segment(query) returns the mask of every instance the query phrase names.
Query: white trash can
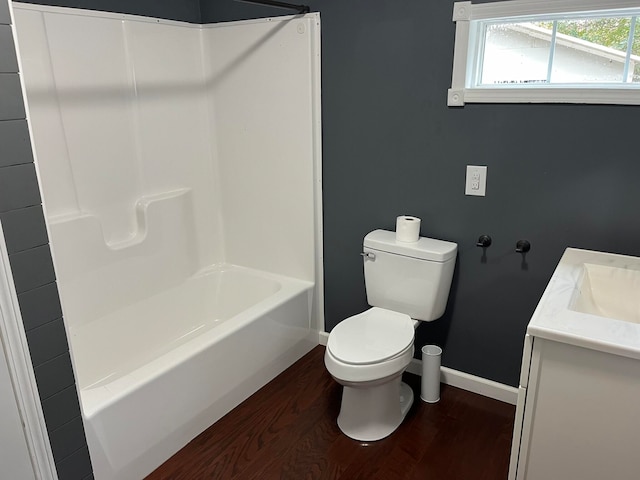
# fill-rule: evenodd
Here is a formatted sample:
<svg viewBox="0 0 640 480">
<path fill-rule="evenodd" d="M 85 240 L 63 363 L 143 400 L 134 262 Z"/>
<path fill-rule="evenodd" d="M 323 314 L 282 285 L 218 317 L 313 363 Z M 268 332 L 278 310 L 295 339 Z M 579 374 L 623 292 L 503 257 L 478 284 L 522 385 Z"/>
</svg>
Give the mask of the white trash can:
<svg viewBox="0 0 640 480">
<path fill-rule="evenodd" d="M 435 403 L 439 401 L 440 397 L 440 373 L 442 349 L 435 345 L 426 345 L 422 347 L 422 366 L 421 389 L 421 398 L 424 402 L 431 403 Z"/>
</svg>

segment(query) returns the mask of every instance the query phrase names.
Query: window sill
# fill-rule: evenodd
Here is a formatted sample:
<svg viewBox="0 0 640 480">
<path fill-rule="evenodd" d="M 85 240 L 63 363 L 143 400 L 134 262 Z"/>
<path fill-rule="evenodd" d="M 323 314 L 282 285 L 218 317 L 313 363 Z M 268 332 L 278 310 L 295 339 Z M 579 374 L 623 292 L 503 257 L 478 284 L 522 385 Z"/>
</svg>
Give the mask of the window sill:
<svg viewBox="0 0 640 480">
<path fill-rule="evenodd" d="M 607 104 L 640 105 L 640 85 L 611 88 L 575 87 L 576 86 L 567 87 L 557 86 L 541 88 L 494 88 L 490 87 L 478 88 L 448 89 L 448 106 L 463 106 L 467 103 L 560 103 L 583 104 Z"/>
</svg>

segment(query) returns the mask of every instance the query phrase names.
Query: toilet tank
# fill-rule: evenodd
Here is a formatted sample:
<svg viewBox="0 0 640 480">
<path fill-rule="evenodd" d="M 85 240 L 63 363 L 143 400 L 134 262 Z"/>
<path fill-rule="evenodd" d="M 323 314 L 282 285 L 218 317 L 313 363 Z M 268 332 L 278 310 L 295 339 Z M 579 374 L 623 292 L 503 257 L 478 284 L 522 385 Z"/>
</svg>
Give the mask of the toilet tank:
<svg viewBox="0 0 640 480">
<path fill-rule="evenodd" d="M 364 236 L 364 272 L 368 303 L 372 306 L 384 308 L 406 314 L 415 320 L 432 321 L 442 316 L 446 307 L 452 279 L 457 251 L 457 243 L 422 237 L 415 243 L 397 242 L 395 232 L 383 230 L 376 230 Z"/>
</svg>

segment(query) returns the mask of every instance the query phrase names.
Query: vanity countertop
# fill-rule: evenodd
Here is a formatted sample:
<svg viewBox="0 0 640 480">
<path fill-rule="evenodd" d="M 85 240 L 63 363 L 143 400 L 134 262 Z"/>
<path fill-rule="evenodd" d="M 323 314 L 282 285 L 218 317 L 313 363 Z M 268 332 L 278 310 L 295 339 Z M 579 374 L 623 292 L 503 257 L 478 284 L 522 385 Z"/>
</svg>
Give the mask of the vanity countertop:
<svg viewBox="0 0 640 480">
<path fill-rule="evenodd" d="M 618 269 L 624 270 L 623 275 L 640 278 L 640 258 L 572 248 L 567 248 L 551 278 L 531 319 L 527 329 L 528 334 L 534 336 L 582 347 L 632 358 L 640 359 L 640 321 L 627 321 L 579 311 L 576 305 L 584 284 L 585 265 L 600 265 L 611 268 L 612 272 Z M 640 297 L 640 290 L 636 291 L 635 286 L 628 291 L 636 293 L 629 295 L 629 301 L 633 303 L 632 310 L 636 310 Z"/>
</svg>

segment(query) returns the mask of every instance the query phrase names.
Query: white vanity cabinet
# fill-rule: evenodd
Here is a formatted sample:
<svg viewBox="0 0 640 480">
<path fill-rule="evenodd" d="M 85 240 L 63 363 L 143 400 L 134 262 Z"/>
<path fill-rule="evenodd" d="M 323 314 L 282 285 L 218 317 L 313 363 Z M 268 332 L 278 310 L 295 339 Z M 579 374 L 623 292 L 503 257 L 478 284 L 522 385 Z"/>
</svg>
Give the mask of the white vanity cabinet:
<svg viewBox="0 0 640 480">
<path fill-rule="evenodd" d="M 528 356 L 523 362 L 509 475 L 509 480 L 636 480 L 640 477 L 640 360 L 620 356 L 537 337 L 526 336 L 530 345 Z"/>
<path fill-rule="evenodd" d="M 567 249 L 553 275 L 529 323 L 525 340 L 509 473 L 509 480 L 640 480 L 640 258 L 574 249 Z"/>
</svg>

